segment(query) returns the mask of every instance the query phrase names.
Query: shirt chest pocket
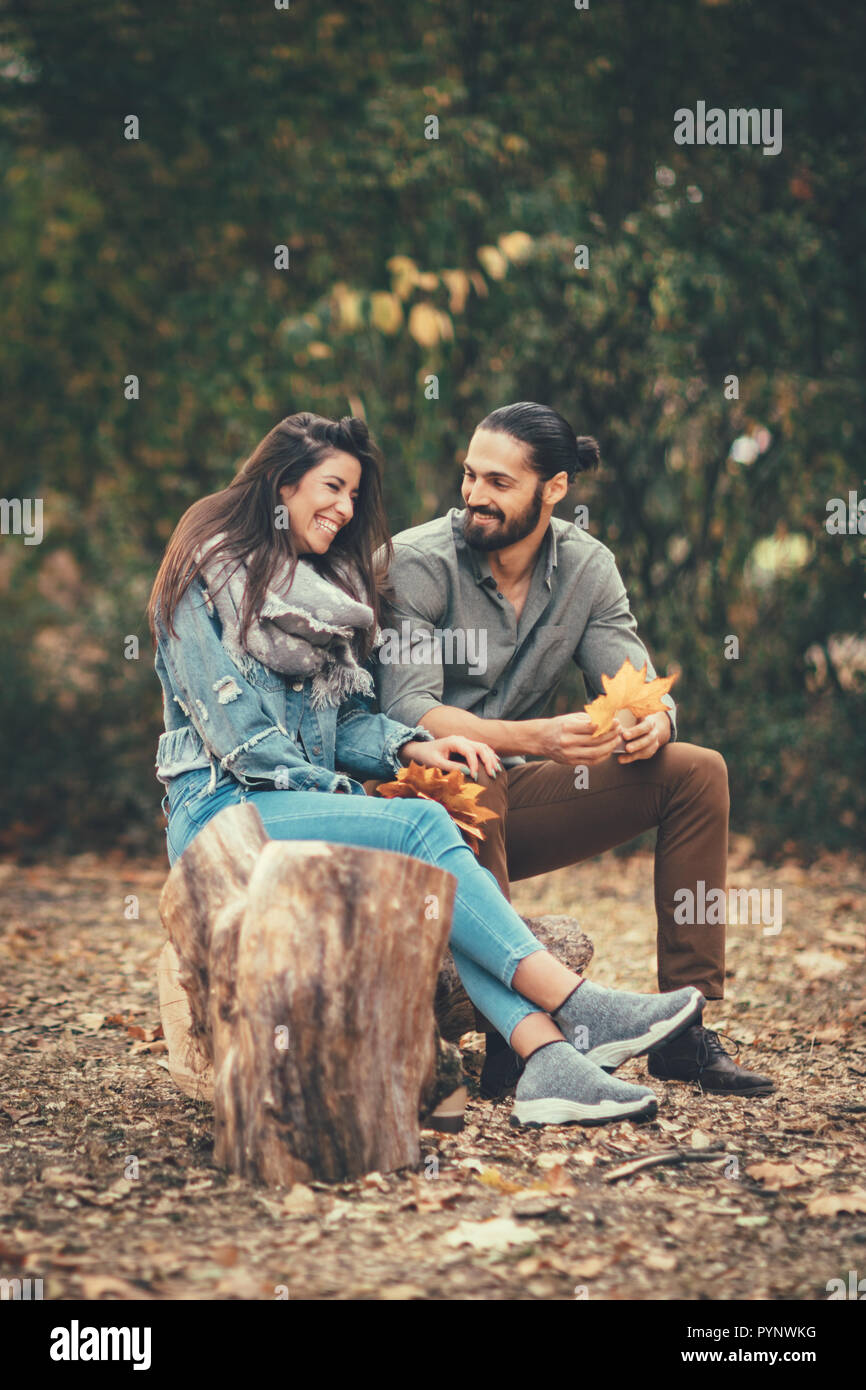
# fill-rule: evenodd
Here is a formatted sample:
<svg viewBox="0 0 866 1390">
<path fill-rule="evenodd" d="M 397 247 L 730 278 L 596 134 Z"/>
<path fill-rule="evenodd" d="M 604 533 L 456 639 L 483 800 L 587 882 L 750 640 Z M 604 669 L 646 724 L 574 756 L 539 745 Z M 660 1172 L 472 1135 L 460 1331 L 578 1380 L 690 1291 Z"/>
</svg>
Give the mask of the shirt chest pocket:
<svg viewBox="0 0 866 1390">
<path fill-rule="evenodd" d="M 553 678 L 566 667 L 572 656 L 576 645 L 575 635 L 572 627 L 565 625 L 543 625 L 533 629 L 517 653 L 517 660 L 536 688 Z"/>
<path fill-rule="evenodd" d="M 500 678 L 499 684 L 510 688 L 511 698 L 508 702 L 509 712 L 519 700 L 522 705 L 529 696 L 534 700 L 552 690 L 569 664 L 576 644 L 573 627 L 565 625 L 544 625 L 534 628 L 521 645 Z"/>
</svg>

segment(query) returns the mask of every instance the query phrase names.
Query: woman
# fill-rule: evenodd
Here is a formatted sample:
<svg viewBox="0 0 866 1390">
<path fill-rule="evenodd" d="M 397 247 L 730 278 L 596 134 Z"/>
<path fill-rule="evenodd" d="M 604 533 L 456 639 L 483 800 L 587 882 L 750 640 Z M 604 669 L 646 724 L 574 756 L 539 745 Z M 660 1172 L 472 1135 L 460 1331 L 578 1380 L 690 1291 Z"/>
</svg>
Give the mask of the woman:
<svg viewBox="0 0 866 1390">
<path fill-rule="evenodd" d="M 336 422 L 303 412 L 283 420 L 263 439 L 228 488 L 196 503 L 185 513 L 170 542 L 151 595 L 149 611 L 164 699 L 165 728 L 157 753 L 157 777 L 167 785 L 169 861 L 174 862 L 212 816 L 241 800 L 255 804 L 272 839 L 309 839 L 402 852 L 440 866 L 458 880 L 450 944 L 466 993 L 525 1060 L 512 1117 L 520 1124 L 595 1123 L 655 1115 L 654 1092 L 608 1075 L 621 1063 L 675 1036 L 699 1017 L 705 1000 L 691 987 L 665 995 L 640 995 L 607 990 L 574 974 L 543 949 L 478 862 L 442 805 L 423 800 L 366 797 L 361 780 L 387 777 L 412 760 L 433 768 L 496 772 L 502 766 L 489 746 L 458 736 L 436 739 L 371 711 L 372 681 L 366 666 L 378 631 L 380 579 L 373 555 L 391 556 L 382 503 L 380 458 L 363 421 L 351 417 Z"/>
</svg>

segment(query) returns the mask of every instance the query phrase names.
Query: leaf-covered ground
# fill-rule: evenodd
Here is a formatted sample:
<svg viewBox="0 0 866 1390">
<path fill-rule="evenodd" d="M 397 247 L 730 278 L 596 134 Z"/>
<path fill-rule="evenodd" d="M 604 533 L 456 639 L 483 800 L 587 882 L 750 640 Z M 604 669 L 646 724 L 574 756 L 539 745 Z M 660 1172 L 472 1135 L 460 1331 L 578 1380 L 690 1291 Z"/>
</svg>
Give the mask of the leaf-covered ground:
<svg viewBox="0 0 866 1390">
<path fill-rule="evenodd" d="M 769 868 L 749 858 L 747 841 L 736 841 L 729 885 L 783 890 L 784 926 L 774 937 L 755 925 L 729 928 L 728 999 L 708 1012 L 709 1023 L 741 1041 L 746 1062 L 775 1076 L 778 1092 L 760 1100 L 716 1100 L 692 1086 L 654 1083 L 662 1101 L 653 1124 L 517 1131 L 508 1126 L 510 1105 L 472 1101 L 463 1134 L 449 1138 L 425 1132 L 420 1170 L 285 1190 L 257 1188 L 213 1167 L 211 1108 L 188 1101 L 169 1080 L 158 1025 L 155 965 L 163 940 L 156 907 L 165 865 L 88 855 L 34 867 L 0 864 L 0 1277 L 43 1277 L 45 1298 L 264 1299 L 827 1299 L 827 1280 L 866 1268 L 866 969 L 864 963 L 866 859 L 830 856 L 809 867 Z M 593 978 L 623 988 L 653 989 L 655 985 L 651 855 L 604 859 L 519 885 L 515 903 L 522 912 L 573 911 L 596 943 Z M 613 1178 L 628 1161 L 675 1148 L 710 1158 Z M 469 1074 L 480 1070 L 479 1038 L 464 1039 Z M 642 1079 L 644 1062 L 633 1061 L 618 1074 Z"/>
</svg>

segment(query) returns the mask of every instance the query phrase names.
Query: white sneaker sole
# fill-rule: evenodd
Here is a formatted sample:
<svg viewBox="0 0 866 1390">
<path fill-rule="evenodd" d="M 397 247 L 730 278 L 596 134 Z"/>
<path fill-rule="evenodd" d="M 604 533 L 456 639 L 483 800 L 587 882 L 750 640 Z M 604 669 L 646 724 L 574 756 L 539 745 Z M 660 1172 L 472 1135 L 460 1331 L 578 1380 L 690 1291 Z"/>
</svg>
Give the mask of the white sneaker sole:
<svg viewBox="0 0 866 1390">
<path fill-rule="evenodd" d="M 510 1119 L 512 1125 L 532 1126 L 569 1124 L 598 1125 L 624 1119 L 640 1117 L 651 1118 L 655 1116 L 658 1106 L 655 1096 L 650 1095 L 639 1099 L 626 1102 L 610 1100 L 589 1104 L 555 1097 L 515 1102 Z"/>
<path fill-rule="evenodd" d="M 602 1069 L 611 1072 L 626 1061 L 675 1038 L 701 1015 L 706 1001 L 698 990 L 694 998 L 669 1019 L 659 1021 L 638 1037 L 614 1040 L 593 1049 L 584 1055 Z"/>
</svg>

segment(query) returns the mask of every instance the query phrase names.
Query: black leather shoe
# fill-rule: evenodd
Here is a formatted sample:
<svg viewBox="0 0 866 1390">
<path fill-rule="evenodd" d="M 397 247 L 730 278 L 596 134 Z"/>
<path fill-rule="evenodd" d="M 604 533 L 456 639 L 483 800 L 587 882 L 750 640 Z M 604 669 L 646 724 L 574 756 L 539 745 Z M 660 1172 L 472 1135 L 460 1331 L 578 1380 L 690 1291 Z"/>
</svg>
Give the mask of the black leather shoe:
<svg viewBox="0 0 866 1390">
<path fill-rule="evenodd" d="M 710 1093 L 744 1096 L 760 1096 L 770 1094 L 776 1087 L 769 1077 L 747 1070 L 734 1060 L 734 1056 L 725 1049 L 718 1034 L 699 1025 L 694 1025 L 664 1047 L 648 1052 L 648 1068 L 650 1076 L 661 1080 L 698 1082 L 703 1090 Z"/>
<path fill-rule="evenodd" d="M 485 1059 L 479 1082 L 481 1099 L 492 1100 L 501 1100 L 513 1092 L 524 1068 L 524 1061 L 505 1041 L 498 1033 L 487 1033 Z"/>
</svg>

